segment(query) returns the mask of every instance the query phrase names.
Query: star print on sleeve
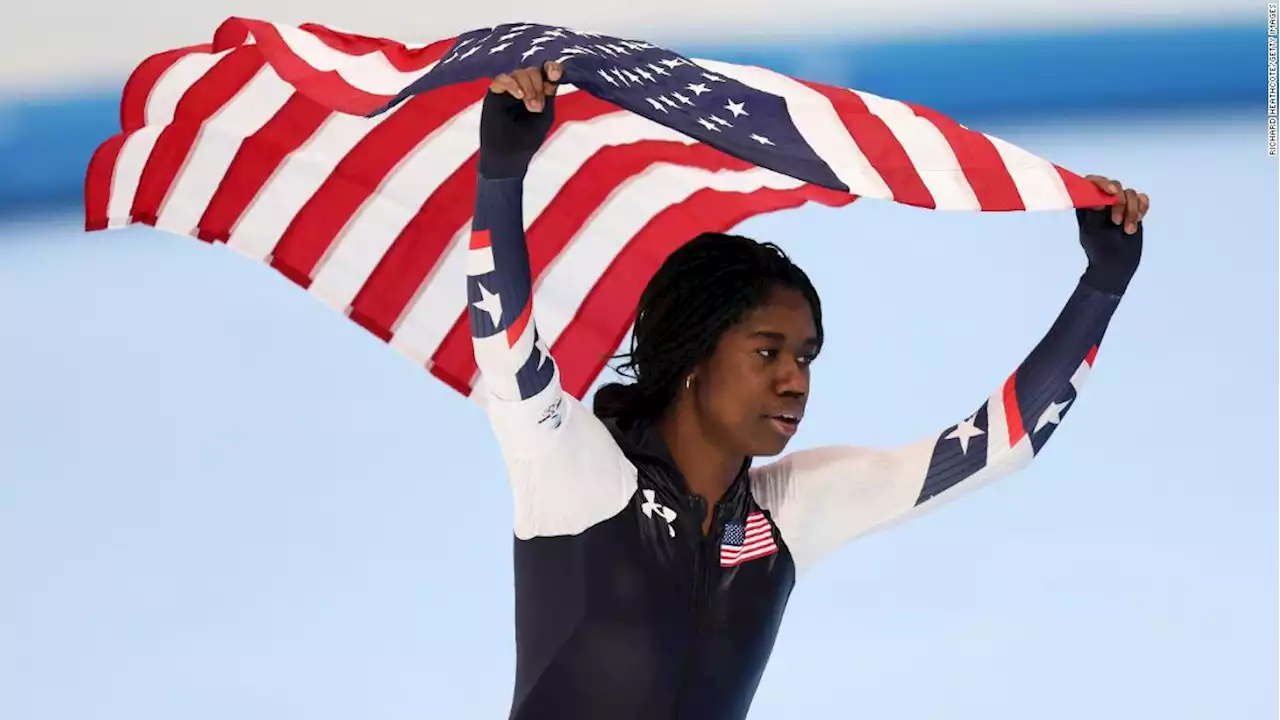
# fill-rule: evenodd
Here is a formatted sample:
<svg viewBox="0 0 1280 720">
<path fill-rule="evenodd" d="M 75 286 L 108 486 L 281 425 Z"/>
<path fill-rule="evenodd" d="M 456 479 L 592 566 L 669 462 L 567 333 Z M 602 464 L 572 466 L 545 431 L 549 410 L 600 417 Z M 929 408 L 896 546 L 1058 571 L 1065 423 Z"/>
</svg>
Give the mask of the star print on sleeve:
<svg viewBox="0 0 1280 720">
<path fill-rule="evenodd" d="M 488 291 L 482 281 L 478 280 L 474 283 L 481 293 L 482 299 L 472 303 L 473 307 L 486 312 L 489 316 L 491 324 L 496 328 L 501 325 L 502 315 L 502 307 L 500 295 Z"/>
<path fill-rule="evenodd" d="M 522 178 L 492 179 L 481 177 L 477 188 L 476 211 L 467 258 L 468 313 L 476 362 L 489 392 L 500 399 L 526 400 L 557 389 L 557 368 L 533 320 L 533 297 L 528 254 L 524 232 L 522 206 Z"/>
<path fill-rule="evenodd" d="M 945 439 L 953 439 L 959 441 L 962 454 L 967 454 L 969 442 L 971 438 L 985 434 L 985 430 L 976 425 L 977 415 L 974 415 L 958 424 L 949 434 L 945 435 Z"/>
<path fill-rule="evenodd" d="M 918 499 L 923 502 L 979 474 L 1002 473 L 1024 466 L 1041 451 L 1073 405 L 1093 365 L 1099 344 L 1117 300 L 1080 284 L 1044 339 L 996 393 L 992 394 L 973 415 L 939 434 Z"/>
<path fill-rule="evenodd" d="M 1061 403 L 1052 401 L 1041 415 L 1034 428 L 1033 433 L 1037 433 L 1050 424 L 1057 425 L 1061 423 L 1063 411 L 1070 402 L 1070 400 Z"/>
</svg>

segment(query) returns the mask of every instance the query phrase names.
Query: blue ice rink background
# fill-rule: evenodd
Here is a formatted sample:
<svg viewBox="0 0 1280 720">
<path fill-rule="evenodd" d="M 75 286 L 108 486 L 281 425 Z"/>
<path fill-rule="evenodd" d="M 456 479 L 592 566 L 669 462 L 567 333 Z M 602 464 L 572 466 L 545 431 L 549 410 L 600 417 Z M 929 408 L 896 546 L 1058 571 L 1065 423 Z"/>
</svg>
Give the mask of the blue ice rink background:
<svg viewBox="0 0 1280 720">
<path fill-rule="evenodd" d="M 24 720 L 104 718 L 213 720 L 505 718 L 513 672 L 509 493 L 483 414 L 382 344 L 267 270 L 225 249 L 141 228 L 84 236 L 74 216 L 9 221 L 0 228 L 0 283 L 5 349 L 0 355 L 0 528 L 4 589 L 0 603 L 0 717 Z M 1260 114 L 1224 112 L 983 127 L 1073 170 L 1111 174 L 1152 194 L 1144 264 L 1114 321 L 1088 385 L 1050 446 L 1029 470 L 836 554 L 799 586 L 753 711 L 753 718 L 927 718 L 1013 720 L 1268 718 L 1276 713 L 1277 364 L 1277 177 Z M 827 308 L 829 345 L 816 367 L 811 412 L 792 449 L 835 442 L 900 444 L 965 417 L 1013 369 L 1051 323 L 1084 266 L 1071 214 L 939 214 L 871 201 L 838 210 L 808 208 L 752 220 L 741 231 L 781 242 L 813 276 Z"/>
<path fill-rule="evenodd" d="M 0 28 L 0 542 L 0 720 L 476 720 L 506 717 L 513 673 L 510 501 L 503 468 L 481 410 L 282 278 L 228 250 L 142 228 L 83 235 L 78 204 L 85 160 L 117 126 L 118 79 L 145 53 L 203 39 L 228 13 L 436 36 L 512 17 L 517 0 L 420 7 L 388 2 L 356 6 L 337 0 L 216 0 L 187 8 L 156 0 L 104 6 L 79 0 L 45 0 Z M 1107 173 L 1152 194 L 1144 263 L 1104 342 L 1089 383 L 1050 445 L 1029 470 L 836 553 L 798 586 L 751 716 L 754 720 L 828 718 L 892 720 L 1250 720 L 1277 716 L 1277 541 L 1280 332 L 1276 157 L 1267 157 L 1264 5 L 1243 0 L 1084 0 L 1052 7 L 1002 0 L 876 5 L 790 0 L 788 19 L 825 17 L 823 38 L 748 44 L 779 32 L 767 0 L 566 3 L 553 11 L 603 30 L 644 22 L 684 33 L 679 49 L 923 103 L 1081 173 Z M 931 434 L 969 414 L 1023 358 L 1053 321 L 1084 267 L 1071 213 L 941 214 L 872 201 L 837 210 L 812 207 L 751 220 L 738 230 L 783 244 L 813 277 L 824 299 L 828 338 L 806 424 L 790 450 L 830 443 L 897 444 Z M 56 35 L 79 49 L 72 57 L 47 44 Z"/>
</svg>

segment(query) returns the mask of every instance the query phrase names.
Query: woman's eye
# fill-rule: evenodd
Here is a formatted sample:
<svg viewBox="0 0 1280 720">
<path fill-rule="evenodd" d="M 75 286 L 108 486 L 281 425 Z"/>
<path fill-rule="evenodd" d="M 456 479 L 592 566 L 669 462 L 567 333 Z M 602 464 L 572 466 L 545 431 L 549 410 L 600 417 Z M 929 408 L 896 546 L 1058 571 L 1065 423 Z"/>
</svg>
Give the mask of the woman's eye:
<svg viewBox="0 0 1280 720">
<path fill-rule="evenodd" d="M 768 358 L 772 358 L 777 356 L 777 350 L 770 348 L 764 348 L 757 351 L 761 356 Z"/>
</svg>

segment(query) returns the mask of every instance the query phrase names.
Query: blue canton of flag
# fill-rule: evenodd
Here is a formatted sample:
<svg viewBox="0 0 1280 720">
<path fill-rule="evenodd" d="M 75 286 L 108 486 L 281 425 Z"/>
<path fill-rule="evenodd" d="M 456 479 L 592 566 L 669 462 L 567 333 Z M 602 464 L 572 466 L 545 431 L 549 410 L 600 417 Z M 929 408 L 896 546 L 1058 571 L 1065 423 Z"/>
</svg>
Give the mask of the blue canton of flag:
<svg viewBox="0 0 1280 720">
<path fill-rule="evenodd" d="M 533 24 L 506 24 L 463 34 L 439 62 L 373 115 L 379 114 L 413 96 L 451 85 L 490 77 L 550 61 L 561 62 L 564 72 L 562 81 L 602 99 L 700 141 L 734 157 L 814 185 L 843 192 L 850 190 L 802 137 L 783 98 L 713 72 L 676 53 L 651 44 L 553 26 Z"/>
<path fill-rule="evenodd" d="M 743 524 L 739 522 L 731 522 L 726 525 L 724 530 L 723 541 L 725 545 L 736 547 L 742 546 L 745 534 L 745 529 Z"/>
</svg>

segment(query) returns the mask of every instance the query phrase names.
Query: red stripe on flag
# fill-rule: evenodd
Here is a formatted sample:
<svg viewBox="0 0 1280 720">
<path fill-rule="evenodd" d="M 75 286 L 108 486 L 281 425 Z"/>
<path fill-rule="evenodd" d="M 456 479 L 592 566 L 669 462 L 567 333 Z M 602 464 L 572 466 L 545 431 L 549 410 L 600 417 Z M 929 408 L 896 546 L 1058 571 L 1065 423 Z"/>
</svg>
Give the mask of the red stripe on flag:
<svg viewBox="0 0 1280 720">
<path fill-rule="evenodd" d="M 225 33 L 229 41 L 236 37 L 232 33 L 252 32 L 255 44 L 245 48 L 256 48 L 266 59 L 281 78 L 304 94 L 337 111 L 361 116 L 366 115 L 391 100 L 393 96 L 368 92 L 351 84 L 335 70 L 322 71 L 312 66 L 295 53 L 273 24 L 263 21 L 239 18 L 225 22 L 217 33 Z"/>
<path fill-rule="evenodd" d="M 206 121 L 232 99 L 263 66 L 263 58 L 252 47 L 232 52 L 221 59 L 188 89 L 176 106 L 173 122 L 161 131 L 144 167 L 131 210 L 131 215 L 135 222 L 154 225 L 161 207 L 181 169 L 185 163 Z"/>
<path fill-rule="evenodd" d="M 411 50 L 401 43 L 391 39 L 357 34 L 335 30 L 313 23 L 303 23 L 298 27 L 314 36 L 330 48 L 349 56 L 362 56 L 377 52 L 383 55 L 391 66 L 401 72 L 413 72 L 422 70 L 439 59 L 455 42 L 457 38 L 448 38 L 436 41 L 424 47 Z"/>
<path fill-rule="evenodd" d="M 579 91 L 556 99 L 555 118 L 547 136 L 549 142 L 561 128 L 567 125 L 594 119 L 616 112 L 620 113 L 627 112 L 613 104 L 582 91 Z"/>
<path fill-rule="evenodd" d="M 140 64 L 130 76 L 123 88 L 120 109 L 121 128 L 126 132 L 139 129 L 146 124 L 146 108 L 151 93 L 162 76 L 181 59 L 194 53 L 208 53 L 213 47 L 209 44 L 201 44 L 176 49 L 150 56 Z"/>
<path fill-rule="evenodd" d="M 432 277 L 435 268 L 455 236 L 470 221 L 474 209 L 477 157 L 473 153 L 427 200 L 395 240 L 357 295 L 352 305 L 351 319 L 380 337 L 389 339 L 395 328 Z M 619 110 L 616 106 L 584 93 L 578 92 L 557 100 L 556 121 L 549 133 L 549 139 L 565 124 L 585 121 Z M 469 352 L 469 332 L 464 325 Z"/>
<path fill-rule="evenodd" d="M 421 291 L 455 236 L 468 220 L 475 202 L 477 156 L 473 154 L 425 201 L 420 209 L 398 235 L 354 299 L 349 317 L 382 339 L 389 340 L 402 315 Z M 465 282 L 465 278 L 446 278 L 444 282 Z"/>
<path fill-rule="evenodd" d="M 295 93 L 260 129 L 243 140 L 202 216 L 197 229 L 197 237 L 207 242 L 226 242 L 237 222 L 291 153 L 303 145 L 321 126 L 331 113 L 305 96 Z"/>
<path fill-rule="evenodd" d="M 1014 446 L 1026 435 L 1016 391 L 1016 372 L 1008 377 L 1003 387 L 1002 396 L 1010 447 Z"/>
<path fill-rule="evenodd" d="M 455 321 L 430 360 L 429 366 L 432 374 L 465 395 L 469 395 L 477 370 L 471 338 L 468 312 L 465 308 Z M 531 287 L 531 297 L 527 307 L 532 307 L 532 294 L 537 285 L 536 281 Z"/>
<path fill-rule="evenodd" d="M 491 247 L 491 241 L 490 230 L 483 230 L 473 231 L 470 236 L 469 249 L 477 250 Z"/>
<path fill-rule="evenodd" d="M 437 378 L 463 395 L 469 396 L 477 374 L 473 348 L 469 343 L 464 347 L 454 339 L 459 335 L 465 333 L 469 336 L 469 321 L 465 312 L 451 328 L 436 355 L 432 357 L 428 364 L 429 371 Z M 472 367 L 471 374 L 463 374 L 462 368 Z M 455 357 L 464 352 L 467 358 L 461 359 Z"/>
<path fill-rule="evenodd" d="M 561 369 L 562 385 L 567 392 L 581 398 L 606 365 L 633 322 L 639 297 L 651 277 L 672 252 L 700 232 L 709 231 L 726 232 L 749 218 L 815 201 L 835 208 L 850 203 L 855 199 L 852 195 L 807 185 L 791 190 L 762 189 L 749 193 L 728 193 L 712 190 L 700 190 L 681 203 L 664 209 L 633 237 L 597 281 L 569 325 L 556 342 L 551 352 Z"/>
<path fill-rule="evenodd" d="M 686 145 L 678 142 L 649 140 L 631 144 L 604 148 L 588 160 L 576 174 L 567 181 L 527 231 L 531 266 L 535 277 L 539 277 L 545 268 L 561 254 L 585 224 L 622 184 L 658 164 L 667 164 L 713 171 L 741 171 L 751 169 L 751 164 L 725 154 L 709 146 L 701 144 Z"/>
<path fill-rule="evenodd" d="M 898 138 L 883 120 L 871 112 L 860 96 L 846 89 L 805 81 L 799 81 L 828 99 L 850 135 L 893 194 L 895 202 L 931 209 L 936 208 L 936 203 Z"/>
<path fill-rule="evenodd" d="M 1089 350 L 1085 358 L 1085 361 L 1091 368 L 1094 364 L 1099 348 L 1099 346 L 1095 344 Z"/>
<path fill-rule="evenodd" d="M 129 135 L 145 126 L 147 103 L 159 80 L 182 58 L 195 53 L 208 53 L 212 48 L 212 44 L 198 44 L 155 54 L 143 60 L 130 75 L 123 88 L 120 106 L 120 120 L 122 133 L 109 138 L 96 150 L 87 167 L 85 181 L 85 230 L 92 231 L 104 229 L 109 226 L 108 212 L 116 162 Z"/>
<path fill-rule="evenodd" d="M 98 147 L 92 156 L 87 168 L 84 187 L 85 221 L 85 231 L 101 230 L 108 227 L 108 211 L 115 166 L 127 136 L 123 134 L 117 134 Z"/>
<path fill-rule="evenodd" d="M 1009 211 L 1026 210 L 1015 182 L 991 140 L 983 134 L 966 129 L 955 121 L 931 109 L 910 103 L 906 103 L 918 116 L 927 119 L 934 124 L 950 146 L 983 211 Z"/>
<path fill-rule="evenodd" d="M 438 93 L 416 96 L 365 135 L 344 157 L 294 217 L 278 243 L 272 259 L 272 266 L 292 277 L 313 278 L 318 265 L 342 230 L 362 206 L 379 188 L 389 175 L 434 132 L 475 102 L 476 93 L 484 91 L 480 82 L 474 82 L 443 89 Z"/>
<path fill-rule="evenodd" d="M 1054 165 L 1062 179 L 1074 207 L 1094 207 L 1109 206 L 1118 202 L 1118 198 L 1102 191 L 1096 184 L 1058 166 Z"/>
</svg>

